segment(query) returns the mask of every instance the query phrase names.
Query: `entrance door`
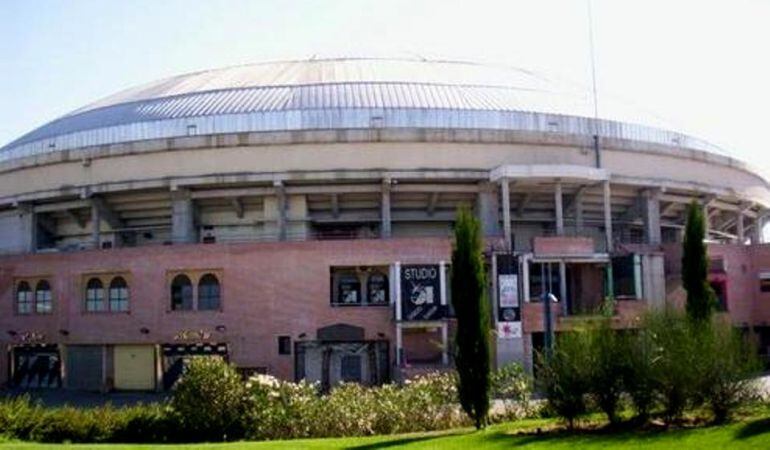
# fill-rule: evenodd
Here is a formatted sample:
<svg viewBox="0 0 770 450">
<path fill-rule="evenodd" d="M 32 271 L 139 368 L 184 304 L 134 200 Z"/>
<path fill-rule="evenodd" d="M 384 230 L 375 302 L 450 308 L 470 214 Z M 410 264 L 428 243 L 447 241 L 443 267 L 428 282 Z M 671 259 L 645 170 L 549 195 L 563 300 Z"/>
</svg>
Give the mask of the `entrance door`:
<svg viewBox="0 0 770 450">
<path fill-rule="evenodd" d="M 40 346 L 24 346 L 14 348 L 12 353 L 13 363 L 13 368 L 11 382 L 13 386 L 23 388 L 57 388 L 61 387 L 61 359 L 57 345 L 42 345 Z"/>
<path fill-rule="evenodd" d="M 67 346 L 66 350 L 67 364 L 67 387 L 71 389 L 93 391 L 98 391 L 102 389 L 104 385 L 104 348 L 101 346 L 92 345 L 88 346 Z"/>
<path fill-rule="evenodd" d="M 114 352 L 115 388 L 119 390 L 154 390 L 156 378 L 155 351 L 154 346 L 148 345 L 121 345 L 115 347 Z"/>
</svg>

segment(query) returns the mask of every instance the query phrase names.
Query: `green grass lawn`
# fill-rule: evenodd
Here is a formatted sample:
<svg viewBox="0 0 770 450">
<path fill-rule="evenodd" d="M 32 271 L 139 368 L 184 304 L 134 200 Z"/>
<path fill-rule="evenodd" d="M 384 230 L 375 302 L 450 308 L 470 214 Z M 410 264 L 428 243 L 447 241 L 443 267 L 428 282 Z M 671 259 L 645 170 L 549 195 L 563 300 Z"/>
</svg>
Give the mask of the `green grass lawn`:
<svg viewBox="0 0 770 450">
<path fill-rule="evenodd" d="M 395 448 L 456 450 L 465 449 L 576 449 L 630 448 L 661 449 L 770 449 L 770 417 L 755 417 L 723 426 L 712 426 L 664 431 L 627 431 L 610 433 L 602 430 L 570 432 L 558 429 L 536 434 L 537 428 L 553 428 L 556 422 L 548 419 L 528 420 L 497 425 L 480 432 L 470 429 L 463 429 L 440 432 L 358 438 L 321 439 L 265 442 L 244 442 L 221 444 L 174 445 L 71 445 L 66 447 L 71 449 L 102 448 L 112 450 L 161 448 L 166 449 L 201 449 L 205 448 L 224 449 L 282 450 L 289 449 L 333 449 L 366 450 Z M 7 442 L 0 445 L 0 449 L 27 449 L 36 450 L 62 448 L 61 444 L 42 444 Z"/>
</svg>

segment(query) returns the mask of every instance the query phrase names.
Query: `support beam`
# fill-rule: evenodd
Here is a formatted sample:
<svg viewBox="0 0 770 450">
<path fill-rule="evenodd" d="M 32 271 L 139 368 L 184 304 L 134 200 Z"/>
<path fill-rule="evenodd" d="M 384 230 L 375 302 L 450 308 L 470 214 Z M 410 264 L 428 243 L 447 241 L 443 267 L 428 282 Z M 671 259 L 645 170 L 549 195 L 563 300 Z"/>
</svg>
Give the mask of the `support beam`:
<svg viewBox="0 0 770 450">
<path fill-rule="evenodd" d="M 657 245 L 661 244 L 660 208 L 660 203 L 659 199 L 660 189 L 647 189 L 642 194 L 642 212 L 644 224 L 645 236 L 645 240 L 647 244 Z"/>
<path fill-rule="evenodd" d="M 18 209 L 20 224 L 20 236 L 22 241 L 20 246 L 22 251 L 32 253 L 37 250 L 37 217 L 32 206 L 28 204 L 19 204 Z"/>
<path fill-rule="evenodd" d="M 561 181 L 557 181 L 555 185 L 554 195 L 554 199 L 556 222 L 556 232 L 558 236 L 564 236 L 564 223 L 562 185 Z"/>
<path fill-rule="evenodd" d="M 172 191 L 172 230 L 171 237 L 173 243 L 193 243 L 197 241 L 197 236 L 195 222 L 195 205 L 189 191 L 185 190 Z"/>
<path fill-rule="evenodd" d="M 490 183 L 486 182 L 480 184 L 476 202 L 476 213 L 481 223 L 483 236 L 498 236 L 501 234 L 500 223 L 500 211 L 497 191 L 495 186 Z"/>
<path fill-rule="evenodd" d="M 91 243 L 94 249 L 101 249 L 100 227 L 101 229 L 101 209 L 94 204 L 91 208 Z"/>
<path fill-rule="evenodd" d="M 103 198 L 99 196 L 91 196 L 92 208 L 98 209 L 101 220 L 105 221 L 111 228 L 115 229 L 123 227 L 123 223 L 118 216 L 109 206 Z"/>
<path fill-rule="evenodd" d="M 381 195 L 381 216 L 380 237 L 384 239 L 391 237 L 391 179 L 386 178 L 382 180 Z"/>
<path fill-rule="evenodd" d="M 603 206 L 604 218 L 606 251 L 611 254 L 614 248 L 613 241 L 612 226 L 611 203 L 611 189 L 609 180 L 603 181 Z"/>
<path fill-rule="evenodd" d="M 571 203 L 571 205 L 574 205 L 575 211 L 575 228 L 578 235 L 582 234 L 584 226 L 584 216 L 583 205 L 584 189 L 580 188 L 576 194 Z"/>
<path fill-rule="evenodd" d="M 75 212 L 77 210 L 66 210 L 65 209 L 64 214 L 74 222 L 77 223 L 77 224 L 80 229 L 84 229 L 86 227 L 87 223 L 86 219 L 80 215 Z"/>
<path fill-rule="evenodd" d="M 679 203 L 675 202 L 668 202 L 661 208 L 660 209 L 660 216 L 664 217 L 668 215 L 675 210 Z M 660 202 L 660 197 L 659 200 Z"/>
<path fill-rule="evenodd" d="M 506 253 L 512 251 L 511 221 L 510 208 L 510 195 L 509 180 L 503 177 L 500 181 L 501 191 L 503 228 L 504 235 L 505 249 Z"/>
<path fill-rule="evenodd" d="M 739 212 L 736 214 L 737 232 L 736 230 L 737 239 L 737 243 L 742 245 L 745 244 L 745 233 L 744 220 L 744 216 L 743 212 Z"/>
<path fill-rule="evenodd" d="M 230 198 L 230 200 L 231 205 L 236 213 L 237 218 L 242 219 L 244 216 L 244 207 L 243 202 L 241 197 L 234 197 Z"/>
<path fill-rule="evenodd" d="M 278 231 L 278 240 L 283 241 L 287 240 L 287 204 L 286 191 L 285 187 L 281 181 L 277 180 L 274 183 L 274 189 L 277 202 L 276 201 L 277 206 L 276 223 Z"/>
<path fill-rule="evenodd" d="M 434 215 L 439 200 L 440 194 L 439 192 L 433 192 L 430 196 L 427 208 L 427 212 L 429 216 L 433 216 L 433 213 Z"/>
<path fill-rule="evenodd" d="M 338 218 L 340 214 L 339 199 L 339 194 L 330 194 L 330 199 L 332 215 L 334 218 Z"/>
<path fill-rule="evenodd" d="M 531 200 L 532 198 L 532 194 L 528 192 L 524 194 L 517 207 L 517 216 L 519 217 L 523 217 L 523 215 L 524 209 Z"/>
</svg>

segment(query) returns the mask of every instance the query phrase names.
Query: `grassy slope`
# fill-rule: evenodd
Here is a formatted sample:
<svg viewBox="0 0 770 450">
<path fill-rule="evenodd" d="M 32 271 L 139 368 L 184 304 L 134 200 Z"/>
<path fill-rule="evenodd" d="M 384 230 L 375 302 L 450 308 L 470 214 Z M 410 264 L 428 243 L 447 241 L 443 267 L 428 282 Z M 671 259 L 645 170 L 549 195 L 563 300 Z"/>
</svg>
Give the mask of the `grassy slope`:
<svg viewBox="0 0 770 450">
<path fill-rule="evenodd" d="M 468 429 L 440 432 L 378 437 L 235 443 L 202 445 L 74 445 L 66 447 L 73 449 L 100 448 L 116 450 L 161 448 L 166 450 L 177 449 L 189 450 L 207 448 L 232 450 L 239 449 L 270 450 L 301 449 L 336 449 L 365 450 L 395 448 L 416 449 L 501 449 L 520 448 L 536 450 L 543 449 L 596 449 L 607 448 L 696 449 L 747 449 L 770 448 L 770 418 L 754 419 L 719 427 L 705 427 L 664 432 L 621 432 L 612 434 L 601 432 L 582 432 L 571 434 L 564 432 L 552 432 L 542 435 L 531 434 L 536 427 L 546 427 L 554 425 L 552 420 L 530 420 L 493 426 L 479 433 Z M 36 450 L 61 448 L 61 445 L 8 442 L 0 445 L 0 449 L 25 449 Z M 516 434 L 526 431 L 530 434 Z"/>
</svg>

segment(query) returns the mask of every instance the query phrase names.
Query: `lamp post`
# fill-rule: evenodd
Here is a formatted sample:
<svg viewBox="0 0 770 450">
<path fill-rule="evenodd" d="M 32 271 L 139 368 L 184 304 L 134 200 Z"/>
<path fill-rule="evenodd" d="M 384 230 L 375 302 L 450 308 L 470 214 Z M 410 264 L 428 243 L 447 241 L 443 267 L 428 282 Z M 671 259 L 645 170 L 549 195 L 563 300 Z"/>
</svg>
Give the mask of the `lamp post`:
<svg viewBox="0 0 770 450">
<path fill-rule="evenodd" d="M 546 359 L 550 359 L 553 350 L 554 342 L 554 330 L 551 303 L 558 303 L 559 299 L 551 292 L 552 288 L 552 278 L 551 263 L 542 263 L 541 264 L 541 297 L 544 307 L 544 343 Z M 548 288 L 546 290 L 546 264 L 547 264 Z"/>
</svg>

